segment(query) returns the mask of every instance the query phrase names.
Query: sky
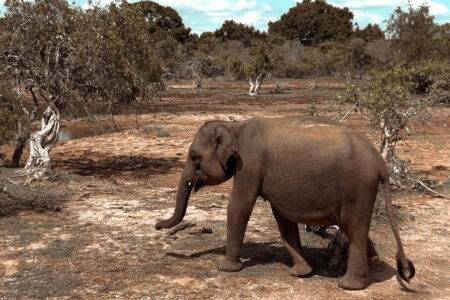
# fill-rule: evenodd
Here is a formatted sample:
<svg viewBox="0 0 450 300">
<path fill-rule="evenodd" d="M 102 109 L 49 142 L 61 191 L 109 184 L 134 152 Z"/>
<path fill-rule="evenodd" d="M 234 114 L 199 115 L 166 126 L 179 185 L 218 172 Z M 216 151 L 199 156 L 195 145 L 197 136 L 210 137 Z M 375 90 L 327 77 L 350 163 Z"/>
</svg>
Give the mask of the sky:
<svg viewBox="0 0 450 300">
<path fill-rule="evenodd" d="M 261 30 L 267 30 L 267 22 L 278 20 L 280 16 L 296 4 L 296 0 L 156 0 L 155 2 L 175 8 L 181 15 L 186 25 L 192 28 L 193 32 L 200 33 L 206 31 L 211 31 L 217 29 L 225 20 L 230 19 L 251 25 Z M 397 6 L 408 7 L 408 0 L 328 0 L 330 4 L 340 7 L 348 7 L 354 14 L 354 19 L 360 26 L 364 26 L 370 23 L 377 23 L 381 25 L 383 21 L 387 19 Z M 436 16 L 436 20 L 440 23 L 450 22 L 450 0 L 409 0 L 416 7 L 424 3 L 428 3 L 432 15 Z"/>
<path fill-rule="evenodd" d="M 152 0 L 164 6 L 170 6 L 178 11 L 183 19 L 185 25 L 191 28 L 192 31 L 199 34 L 206 31 L 213 31 L 221 26 L 224 21 L 230 19 L 253 26 L 261 30 L 267 30 L 267 22 L 278 20 L 280 16 L 294 6 L 297 0 Z M 438 23 L 445 23 L 450 22 L 450 0 L 334 0 L 328 0 L 328 3 L 340 7 L 348 7 L 354 14 L 354 22 L 356 22 L 362 27 L 370 23 L 377 23 L 383 27 L 383 22 L 387 19 L 397 6 L 408 8 L 408 1 L 415 7 L 425 3 L 429 5 L 431 14 L 435 16 Z M 83 7 L 86 7 L 87 0 L 70 0 Z M 100 2 L 103 5 L 109 3 L 114 0 L 93 0 L 94 3 Z M 0 0 L 0 11 L 3 4 L 5 0 Z M 132 0 L 129 2 L 136 2 Z"/>
</svg>

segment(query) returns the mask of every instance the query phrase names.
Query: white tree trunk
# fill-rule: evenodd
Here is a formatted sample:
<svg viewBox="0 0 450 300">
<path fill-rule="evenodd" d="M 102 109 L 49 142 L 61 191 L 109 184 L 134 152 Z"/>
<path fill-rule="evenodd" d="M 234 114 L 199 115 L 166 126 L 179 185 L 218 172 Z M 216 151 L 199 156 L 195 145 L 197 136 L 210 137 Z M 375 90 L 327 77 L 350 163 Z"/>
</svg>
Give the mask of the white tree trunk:
<svg viewBox="0 0 450 300">
<path fill-rule="evenodd" d="M 30 138 L 30 155 L 24 169 L 27 175 L 26 185 L 30 183 L 34 180 L 41 180 L 46 178 L 46 174 L 51 170 L 49 153 L 58 140 L 58 135 L 60 127 L 60 115 L 58 109 L 52 105 L 49 105 L 43 114 L 41 122 L 41 130 L 34 132 Z"/>
<path fill-rule="evenodd" d="M 263 82 L 266 75 L 262 73 L 261 73 L 253 80 L 251 77 L 249 80 L 250 89 L 249 90 L 249 94 L 250 96 L 254 96 L 258 95 Z"/>
<path fill-rule="evenodd" d="M 198 73 L 194 72 L 193 87 L 195 89 L 201 89 L 203 86 L 203 77 L 201 73 Z"/>
<path fill-rule="evenodd" d="M 380 146 L 380 151 L 381 155 L 385 161 L 391 161 L 394 155 L 394 150 L 396 142 L 400 139 L 398 132 L 400 130 L 397 130 L 388 125 L 388 123 L 381 119 L 380 126 L 382 130 L 382 138 Z"/>
</svg>

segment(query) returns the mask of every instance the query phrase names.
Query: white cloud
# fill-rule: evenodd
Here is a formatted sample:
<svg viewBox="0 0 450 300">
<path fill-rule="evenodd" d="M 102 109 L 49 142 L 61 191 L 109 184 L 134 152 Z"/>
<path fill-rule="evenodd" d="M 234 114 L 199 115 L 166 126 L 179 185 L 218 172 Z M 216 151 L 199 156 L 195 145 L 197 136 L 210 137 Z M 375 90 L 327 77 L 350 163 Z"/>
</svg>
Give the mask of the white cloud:
<svg viewBox="0 0 450 300">
<path fill-rule="evenodd" d="M 416 8 L 424 4 L 430 6 L 430 14 L 441 19 L 450 19 L 450 2 L 447 0 L 330 0 L 329 3 L 335 6 L 342 7 L 348 7 L 354 14 L 354 20 L 360 24 L 372 23 L 376 23 L 380 24 L 393 12 L 395 8 L 400 6 L 404 9 L 407 9 L 409 4 Z M 301 2 L 301 0 L 296 0 L 293 2 Z"/>
<path fill-rule="evenodd" d="M 197 22 L 194 32 L 199 33 L 206 30 L 213 30 L 221 26 L 225 20 L 234 20 L 241 23 L 252 25 L 257 28 L 263 28 L 267 27 L 267 21 L 273 12 L 272 8 L 269 4 L 254 0 L 168 0 L 153 0 L 162 5 L 172 7 L 182 14 L 186 24 L 194 24 L 195 18 L 205 18 L 200 22 Z M 207 25 L 199 27 L 200 23 Z"/>
<path fill-rule="evenodd" d="M 418 7 L 424 4 L 428 5 L 430 8 L 430 13 L 433 15 L 446 15 L 450 13 L 450 9 L 449 4 L 445 4 L 440 1 L 430 0 L 366 0 L 362 1 L 358 0 L 333 0 L 329 3 L 341 7 L 347 7 L 352 10 L 359 9 L 384 8 L 394 8 L 399 6 L 403 7 L 407 7 L 411 3 L 413 7 Z"/>
<path fill-rule="evenodd" d="M 93 5 L 91 6 L 95 6 L 104 7 L 114 2 L 121 3 L 116 0 L 93 0 L 92 3 Z M 91 7 L 87 1 L 82 5 L 83 10 L 84 9 L 87 9 Z"/>
<path fill-rule="evenodd" d="M 432 2 L 428 5 L 430 5 L 430 13 L 431 15 L 440 16 L 450 15 L 450 11 L 449 6 L 444 5 L 446 4 Z"/>
<path fill-rule="evenodd" d="M 262 23 L 266 23 L 266 20 L 262 14 L 258 11 L 248 11 L 241 16 L 235 19 L 238 22 L 243 23 L 248 25 L 252 25 L 254 26 L 258 25 Z"/>
<path fill-rule="evenodd" d="M 347 7 L 351 9 L 377 8 L 388 7 L 394 7 L 400 5 L 402 1 L 382 0 L 367 0 L 363 1 L 357 0 L 334 0 L 329 2 L 331 3 L 331 4 L 336 6 L 343 7 Z"/>
<path fill-rule="evenodd" d="M 385 19 L 385 17 L 381 15 L 360 10 L 353 10 L 354 16 L 354 21 L 360 24 L 372 23 L 381 24 Z"/>
<path fill-rule="evenodd" d="M 238 11 L 252 9 L 257 7 L 258 5 L 257 1 L 253 0 L 239 0 L 235 1 L 225 0 L 192 0 L 188 1 L 184 0 L 156 0 L 159 4 L 173 7 L 178 8 L 184 8 L 204 12 L 210 12 L 214 11 L 218 12 L 231 11 Z"/>
</svg>

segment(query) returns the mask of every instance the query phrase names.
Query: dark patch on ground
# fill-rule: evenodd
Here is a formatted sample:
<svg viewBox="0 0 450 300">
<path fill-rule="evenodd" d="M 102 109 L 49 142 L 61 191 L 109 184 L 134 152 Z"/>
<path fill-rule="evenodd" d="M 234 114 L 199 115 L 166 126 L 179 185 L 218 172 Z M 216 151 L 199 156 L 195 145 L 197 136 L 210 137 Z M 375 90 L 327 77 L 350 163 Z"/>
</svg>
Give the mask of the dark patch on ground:
<svg viewBox="0 0 450 300">
<path fill-rule="evenodd" d="M 126 174 L 132 178 L 141 177 L 143 173 L 145 176 L 166 174 L 167 173 L 174 169 L 182 168 L 185 164 L 177 157 L 151 158 L 142 156 L 118 155 L 104 157 L 104 154 L 100 153 L 90 152 L 90 157 L 97 155 L 98 159 L 84 158 L 73 160 L 69 159 L 59 160 L 55 161 L 55 166 L 62 169 L 69 169 L 76 174 L 85 176 L 87 175 L 102 178 L 123 174 L 124 172 L 133 171 L 133 174 Z"/>
</svg>

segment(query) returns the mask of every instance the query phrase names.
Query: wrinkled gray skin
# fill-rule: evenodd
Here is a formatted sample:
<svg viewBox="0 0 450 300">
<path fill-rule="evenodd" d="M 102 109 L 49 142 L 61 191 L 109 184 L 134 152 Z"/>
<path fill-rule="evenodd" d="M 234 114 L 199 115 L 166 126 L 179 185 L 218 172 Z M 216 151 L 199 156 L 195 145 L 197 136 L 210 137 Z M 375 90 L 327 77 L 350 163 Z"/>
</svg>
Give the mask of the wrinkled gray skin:
<svg viewBox="0 0 450 300">
<path fill-rule="evenodd" d="M 373 208 L 379 183 L 383 185 L 387 209 L 391 224 L 398 246 L 397 267 L 400 277 L 408 282 L 414 275 L 414 266 L 405 256 L 392 212 L 388 172 L 382 157 L 366 137 L 350 129 L 325 119 L 302 117 L 287 117 L 273 119 L 255 118 L 240 122 L 225 122 L 219 121 L 207 122 L 199 129 L 189 150 L 187 163 L 180 180 L 174 214 L 170 219 L 157 222 L 155 229 L 174 227 L 184 218 L 191 189 L 197 190 L 204 186 L 220 184 L 234 176 L 233 187 L 227 210 L 227 233 L 226 256 L 218 265 L 220 271 L 240 271 L 243 267 L 239 257 L 247 224 L 256 200 L 259 195 L 270 203 L 285 246 L 293 261 L 290 275 L 301 277 L 310 275 L 313 270 L 304 258 L 299 236 L 297 222 L 312 225 L 338 225 L 350 240 L 347 272 L 338 285 L 346 289 L 362 289 L 367 287 L 368 259 L 377 254 L 368 236 Z"/>
</svg>

